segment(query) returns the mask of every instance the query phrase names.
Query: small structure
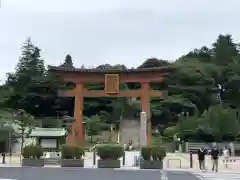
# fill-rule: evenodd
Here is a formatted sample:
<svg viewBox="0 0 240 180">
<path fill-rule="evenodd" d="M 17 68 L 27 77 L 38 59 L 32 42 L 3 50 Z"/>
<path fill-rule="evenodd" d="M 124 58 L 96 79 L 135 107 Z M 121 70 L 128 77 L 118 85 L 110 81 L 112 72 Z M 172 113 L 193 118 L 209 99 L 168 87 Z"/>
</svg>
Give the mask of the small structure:
<svg viewBox="0 0 240 180">
<path fill-rule="evenodd" d="M 36 139 L 39 144 L 44 150 L 45 151 L 50 152 L 54 152 L 58 151 L 60 145 L 64 143 L 65 143 L 66 130 L 63 128 L 42 128 L 36 127 L 38 128 L 34 128 L 29 136 Z"/>
</svg>

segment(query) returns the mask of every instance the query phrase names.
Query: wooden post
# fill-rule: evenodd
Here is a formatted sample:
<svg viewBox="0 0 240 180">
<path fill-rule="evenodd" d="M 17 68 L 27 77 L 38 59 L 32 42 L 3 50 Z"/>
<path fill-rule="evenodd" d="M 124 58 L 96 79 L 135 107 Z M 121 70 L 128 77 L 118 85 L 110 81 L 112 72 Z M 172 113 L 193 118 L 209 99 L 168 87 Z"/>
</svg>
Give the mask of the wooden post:
<svg viewBox="0 0 240 180">
<path fill-rule="evenodd" d="M 74 111 L 75 123 L 74 121 L 75 138 L 75 142 L 80 145 L 83 146 L 84 146 L 85 139 L 84 126 L 83 122 L 84 122 L 83 110 L 84 108 L 84 98 L 83 94 L 84 88 L 84 84 L 80 83 L 78 84 L 76 84 L 75 96 Z"/>
<path fill-rule="evenodd" d="M 76 84 L 75 92 L 74 109 L 74 115 L 75 121 L 71 124 L 70 129 L 68 135 L 66 139 L 66 144 L 74 144 L 76 143 L 82 146 L 84 146 L 85 137 L 84 128 L 84 123 L 83 125 L 84 118 L 83 116 L 84 100 L 83 92 L 84 88 L 84 84 L 78 83 L 80 84 Z"/>
<path fill-rule="evenodd" d="M 150 91 L 149 87 L 149 83 L 147 82 L 141 82 L 141 87 L 142 91 L 141 96 L 141 102 L 142 112 L 145 112 L 147 116 L 147 143 L 148 147 L 150 145 L 151 137 L 151 129 L 150 112 L 150 102 L 149 89 Z"/>
</svg>

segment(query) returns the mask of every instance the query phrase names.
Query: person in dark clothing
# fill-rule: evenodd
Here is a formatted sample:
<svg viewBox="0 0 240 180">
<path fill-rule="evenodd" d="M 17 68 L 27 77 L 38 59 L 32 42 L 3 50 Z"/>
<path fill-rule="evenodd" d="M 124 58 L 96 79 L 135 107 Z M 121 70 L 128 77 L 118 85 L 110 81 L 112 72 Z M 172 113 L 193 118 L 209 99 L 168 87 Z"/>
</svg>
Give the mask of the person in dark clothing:
<svg viewBox="0 0 240 180">
<path fill-rule="evenodd" d="M 213 147 L 211 151 L 212 165 L 212 171 L 216 170 L 214 171 L 218 172 L 218 161 L 220 152 L 218 148 L 217 147 Z"/>
<path fill-rule="evenodd" d="M 198 155 L 199 167 L 201 171 L 205 171 L 205 160 L 206 150 L 205 150 L 202 148 L 201 147 L 198 151 Z"/>
<path fill-rule="evenodd" d="M 232 155 L 231 150 L 232 149 L 228 146 L 227 146 L 229 154 L 230 157 Z"/>
</svg>

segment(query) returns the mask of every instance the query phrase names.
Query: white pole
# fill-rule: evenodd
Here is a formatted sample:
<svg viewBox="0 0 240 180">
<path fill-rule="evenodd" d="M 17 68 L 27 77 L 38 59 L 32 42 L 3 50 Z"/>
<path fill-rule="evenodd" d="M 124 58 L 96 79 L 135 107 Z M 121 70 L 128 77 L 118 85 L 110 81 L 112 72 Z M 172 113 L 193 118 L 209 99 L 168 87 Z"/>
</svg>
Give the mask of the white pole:
<svg viewBox="0 0 240 180">
<path fill-rule="evenodd" d="M 117 143 L 120 144 L 120 132 L 118 132 L 117 137 Z"/>
<path fill-rule="evenodd" d="M 141 112 L 140 119 L 140 135 L 139 133 L 140 139 L 140 151 L 139 160 L 139 164 L 140 166 L 141 157 L 142 159 L 141 154 L 141 149 L 142 147 L 147 145 L 147 116 L 146 112 Z"/>
<path fill-rule="evenodd" d="M 147 117 L 146 112 L 141 112 L 140 121 L 140 146 L 146 146 L 147 144 Z"/>
</svg>

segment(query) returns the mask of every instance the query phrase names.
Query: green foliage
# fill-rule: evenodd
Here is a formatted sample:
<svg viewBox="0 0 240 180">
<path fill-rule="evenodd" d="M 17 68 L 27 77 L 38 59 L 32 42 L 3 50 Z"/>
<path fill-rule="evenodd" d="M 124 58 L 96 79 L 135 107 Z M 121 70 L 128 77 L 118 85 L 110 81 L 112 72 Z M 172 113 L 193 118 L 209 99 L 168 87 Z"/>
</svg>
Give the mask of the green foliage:
<svg viewBox="0 0 240 180">
<path fill-rule="evenodd" d="M 44 62 L 40 57 L 40 50 L 38 47 L 34 46 L 32 42 L 31 43 L 31 38 L 28 38 L 22 47 L 22 54 L 20 58 L 16 68 L 16 72 L 12 74 L 8 74 L 7 84 L 14 88 L 16 91 L 16 93 L 25 92 L 23 91 L 27 88 L 25 85 L 32 82 L 33 78 L 40 77 L 44 75 L 45 71 Z"/>
<path fill-rule="evenodd" d="M 153 145 L 155 146 L 147 147 L 142 147 L 141 150 L 141 155 L 144 160 L 151 160 L 151 159 L 155 161 L 159 161 L 158 160 L 160 161 L 164 159 L 166 155 L 166 150 L 164 146 L 160 145 Z"/>
<path fill-rule="evenodd" d="M 81 159 L 84 154 L 84 149 L 77 145 L 63 145 L 61 148 L 62 158 L 65 159 Z"/>
<path fill-rule="evenodd" d="M 144 160 L 150 160 L 151 158 L 151 149 L 148 147 L 142 147 L 141 150 L 141 155 Z"/>
<path fill-rule="evenodd" d="M 239 127 L 238 122 L 234 116 L 235 111 L 239 113 L 240 105 L 240 56 L 238 43 L 234 41 L 231 35 L 219 35 L 214 43 L 210 46 L 206 45 L 195 49 L 179 58 L 175 62 L 170 62 L 154 58 L 148 59 L 137 68 L 146 68 L 159 67 L 169 65 L 174 67 L 175 69 L 166 80 L 166 83 L 158 83 L 152 84 L 152 88 L 157 89 L 167 89 L 169 93 L 169 97 L 152 98 L 151 103 L 151 119 L 153 127 L 161 125 L 162 128 L 176 125 L 181 136 L 188 137 L 196 134 L 205 135 L 219 139 L 223 139 L 231 134 L 235 137 Z M 69 116 L 73 116 L 74 103 L 72 98 L 57 98 L 57 90 L 61 87 L 68 89 L 74 88 L 74 84 L 66 84 L 60 81 L 59 77 L 45 70 L 44 63 L 40 53 L 40 48 L 33 44 L 29 37 L 22 47 L 22 52 L 18 63 L 17 63 L 15 72 L 8 74 L 6 84 L 2 85 L 0 89 L 0 108 L 21 109 L 37 118 L 48 117 L 64 116 L 60 112 L 66 111 Z M 84 102 L 84 116 L 89 118 L 86 124 L 87 128 L 87 132 L 89 136 L 97 135 L 102 131 L 102 127 L 106 124 L 115 125 L 123 118 L 135 118 L 141 109 L 139 99 L 129 98 L 86 98 Z M 127 69 L 124 65 L 119 64 L 115 65 L 104 64 L 95 68 L 100 69 Z M 140 88 L 140 83 L 128 83 L 120 85 L 120 89 L 135 89 Z M 63 61 L 62 66 L 73 68 L 72 56 L 68 54 Z M 103 90 L 104 86 L 101 84 L 86 84 L 86 89 Z M 222 104 L 223 110 L 214 109 L 211 113 L 209 109 L 218 104 Z M 190 117 L 183 117 L 178 115 L 182 112 L 187 112 Z M 175 131 L 165 130 L 164 135 L 169 136 Z M 24 127 L 32 123 L 24 123 L 18 121 L 19 126 Z M 228 119 L 230 123 L 226 124 L 224 119 Z M 100 117 L 92 117 L 98 113 Z M 220 84 L 222 89 L 217 88 Z M 215 110 L 219 112 L 214 114 Z"/>
<path fill-rule="evenodd" d="M 220 106 L 213 106 L 208 109 L 208 111 L 205 111 L 201 117 L 200 118 L 200 125 L 204 127 L 204 129 L 209 129 L 211 130 L 215 137 L 220 137 L 226 134 L 230 133 L 234 136 L 236 136 L 238 133 L 240 129 L 240 123 L 237 118 L 235 110 L 229 108 L 225 109 Z"/>
<path fill-rule="evenodd" d="M 97 155 L 103 160 L 107 159 L 111 159 L 116 160 L 123 156 L 124 152 L 124 148 L 120 145 L 116 144 L 100 144 L 96 146 Z"/>
<path fill-rule="evenodd" d="M 32 145 L 34 144 L 26 146 L 23 148 L 22 156 L 25 158 L 32 159 L 40 159 L 41 157 L 42 155 L 43 157 L 43 151 L 41 147 L 42 146 L 36 145 Z"/>
<path fill-rule="evenodd" d="M 14 116 L 13 117 L 14 119 L 13 124 L 14 122 L 17 126 L 17 130 L 21 139 L 21 152 L 23 151 L 23 147 L 25 139 L 25 138 L 29 136 L 32 130 L 35 126 L 36 125 L 34 117 L 27 113 L 23 110 L 20 109 L 20 110 L 14 112 Z"/>
<path fill-rule="evenodd" d="M 18 124 L 18 129 L 21 133 L 21 137 L 24 138 L 24 137 L 28 137 L 28 136 L 31 132 L 34 127 L 35 127 L 36 123 L 35 119 L 34 118 L 34 117 L 27 113 L 23 110 L 19 109 L 21 110 L 16 111 L 14 116 L 13 118 L 15 119 L 14 122 L 17 126 Z"/>
<path fill-rule="evenodd" d="M 71 68 L 75 67 L 73 65 L 73 63 L 71 55 L 67 54 L 65 58 L 65 60 L 63 64 L 61 65 L 67 67 Z"/>
<path fill-rule="evenodd" d="M 155 146 L 151 147 L 151 155 L 152 159 L 156 161 L 157 160 L 161 161 L 162 160 L 165 158 L 166 154 L 166 150 L 164 146 Z"/>
<path fill-rule="evenodd" d="M 236 110 L 235 110 L 228 108 L 226 109 L 219 105 L 215 106 L 212 106 L 207 110 L 199 117 L 189 117 L 180 122 L 179 121 L 178 127 L 180 131 L 181 137 L 184 139 L 188 139 L 195 136 L 195 138 L 199 139 L 206 141 L 219 141 L 224 140 L 229 141 L 233 139 L 237 136 L 240 129 L 240 123 L 237 116 L 236 115 Z"/>
<path fill-rule="evenodd" d="M 239 55 L 239 51 L 237 47 L 236 43 L 234 43 L 231 35 L 221 35 L 221 33 L 218 37 L 217 41 L 214 44 L 213 42 L 213 47 L 212 51 L 214 55 L 214 58 L 217 64 L 222 65 L 226 65 L 233 61 L 233 57 L 234 58 Z"/>
<path fill-rule="evenodd" d="M 163 132 L 163 135 L 166 137 L 172 138 L 173 140 L 174 134 L 175 136 L 178 132 L 179 134 L 179 130 L 178 126 L 170 126 L 172 127 L 165 128 Z"/>
<path fill-rule="evenodd" d="M 92 116 L 86 120 L 86 131 L 89 137 L 90 136 L 92 139 L 92 135 L 93 136 L 101 134 L 99 133 L 102 132 L 105 127 L 106 129 L 106 125 L 103 121 L 102 122 L 100 117 L 99 115 L 95 115 L 93 116 Z"/>
</svg>

